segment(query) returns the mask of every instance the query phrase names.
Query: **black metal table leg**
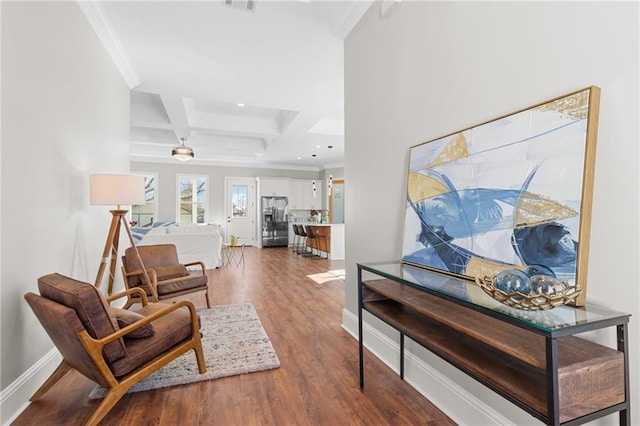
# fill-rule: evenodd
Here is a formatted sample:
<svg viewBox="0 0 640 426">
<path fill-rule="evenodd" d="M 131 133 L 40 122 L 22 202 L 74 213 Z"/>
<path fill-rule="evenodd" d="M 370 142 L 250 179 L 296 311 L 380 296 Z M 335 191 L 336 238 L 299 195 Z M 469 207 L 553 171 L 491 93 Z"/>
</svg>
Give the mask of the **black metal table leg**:
<svg viewBox="0 0 640 426">
<path fill-rule="evenodd" d="M 622 426 L 626 426 L 630 425 L 630 394 L 629 371 L 628 339 L 627 323 L 617 325 L 617 350 L 624 353 L 624 378 L 625 400 L 627 407 L 619 412 L 619 424 Z"/>
<path fill-rule="evenodd" d="M 559 413 L 558 370 L 557 345 L 557 339 L 549 337 L 546 337 L 546 364 L 547 386 L 547 417 L 549 425 L 560 425 Z"/>
<path fill-rule="evenodd" d="M 357 278 L 358 282 L 358 329 L 359 351 L 359 364 L 360 384 L 360 388 L 363 389 L 364 385 L 364 363 L 363 340 L 363 317 L 362 276 L 362 270 L 358 268 Z"/>
<path fill-rule="evenodd" d="M 404 337 L 405 337 L 404 333 L 400 333 L 400 376 L 403 381 L 404 379 Z"/>
</svg>

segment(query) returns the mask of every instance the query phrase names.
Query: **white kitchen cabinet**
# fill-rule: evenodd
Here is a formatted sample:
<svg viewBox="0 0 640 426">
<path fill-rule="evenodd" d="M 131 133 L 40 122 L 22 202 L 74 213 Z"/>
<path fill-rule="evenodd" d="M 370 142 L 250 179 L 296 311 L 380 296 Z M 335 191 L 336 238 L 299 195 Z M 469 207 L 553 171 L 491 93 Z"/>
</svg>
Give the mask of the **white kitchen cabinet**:
<svg viewBox="0 0 640 426">
<path fill-rule="evenodd" d="M 299 210 L 318 210 L 323 209 L 324 205 L 323 196 L 323 180 L 315 180 L 315 185 L 316 189 L 314 198 L 313 184 L 314 180 L 307 180 L 295 179 L 290 181 L 289 192 L 289 208 Z"/>
<path fill-rule="evenodd" d="M 294 210 L 298 209 L 300 210 L 304 209 L 302 199 L 302 180 L 291 180 L 289 183 L 289 209 Z"/>
<path fill-rule="evenodd" d="M 283 196 L 290 197 L 289 190 L 290 192 L 290 181 L 287 179 L 269 179 L 259 178 L 259 186 L 260 196 Z"/>
</svg>

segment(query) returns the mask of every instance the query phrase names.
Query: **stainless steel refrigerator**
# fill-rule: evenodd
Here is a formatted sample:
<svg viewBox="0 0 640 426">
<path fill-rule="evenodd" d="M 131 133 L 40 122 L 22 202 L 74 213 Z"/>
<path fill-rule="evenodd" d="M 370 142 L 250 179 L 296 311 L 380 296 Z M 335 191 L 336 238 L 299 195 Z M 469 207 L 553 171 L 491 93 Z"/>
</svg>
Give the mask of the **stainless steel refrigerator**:
<svg viewBox="0 0 640 426">
<path fill-rule="evenodd" d="M 262 247 L 267 247 L 288 246 L 288 198 L 280 196 L 261 196 L 262 218 Z"/>
</svg>

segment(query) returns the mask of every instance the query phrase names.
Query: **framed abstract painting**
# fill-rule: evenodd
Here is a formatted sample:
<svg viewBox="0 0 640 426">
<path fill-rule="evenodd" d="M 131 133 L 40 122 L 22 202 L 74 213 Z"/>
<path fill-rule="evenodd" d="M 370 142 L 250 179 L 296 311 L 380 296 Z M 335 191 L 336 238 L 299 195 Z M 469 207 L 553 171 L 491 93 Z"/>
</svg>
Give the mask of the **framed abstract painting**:
<svg viewBox="0 0 640 426">
<path fill-rule="evenodd" d="M 530 265 L 542 265 L 551 269 L 558 278 L 582 289 L 576 304 L 583 305 L 586 298 L 586 282 L 600 89 L 592 86 L 410 148 L 402 259 L 404 263 L 471 279 L 496 276 L 501 270 L 513 268 L 523 269 Z"/>
</svg>

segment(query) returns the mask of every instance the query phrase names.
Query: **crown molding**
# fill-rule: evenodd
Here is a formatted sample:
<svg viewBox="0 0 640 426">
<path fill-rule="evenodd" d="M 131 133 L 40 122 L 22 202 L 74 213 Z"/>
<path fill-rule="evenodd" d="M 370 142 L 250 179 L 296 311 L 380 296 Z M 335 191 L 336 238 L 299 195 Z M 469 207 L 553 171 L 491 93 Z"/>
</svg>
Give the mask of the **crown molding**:
<svg viewBox="0 0 640 426">
<path fill-rule="evenodd" d="M 334 169 L 344 168 L 344 163 L 335 163 L 333 164 L 324 164 L 323 166 L 323 170 Z"/>
<path fill-rule="evenodd" d="M 364 1 L 358 1 L 348 2 L 348 7 L 344 17 L 336 26 L 332 33 L 344 41 L 349 34 L 365 13 L 374 2 L 373 0 L 366 0 Z"/>
<path fill-rule="evenodd" d="M 99 2 L 95 1 L 86 1 L 78 0 L 77 2 L 83 12 L 105 48 L 130 89 L 132 89 L 141 83 L 139 78 L 128 58 L 115 32 Z"/>
</svg>

